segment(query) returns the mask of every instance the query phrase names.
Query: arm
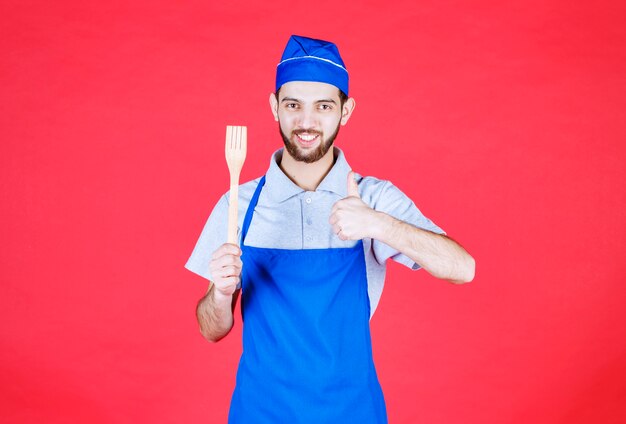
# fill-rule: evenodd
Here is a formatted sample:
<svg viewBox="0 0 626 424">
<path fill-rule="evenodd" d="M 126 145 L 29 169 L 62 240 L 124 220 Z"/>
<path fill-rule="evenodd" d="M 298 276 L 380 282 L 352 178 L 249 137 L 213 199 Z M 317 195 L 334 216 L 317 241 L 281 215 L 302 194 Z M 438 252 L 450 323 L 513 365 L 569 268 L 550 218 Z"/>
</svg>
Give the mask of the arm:
<svg viewBox="0 0 626 424">
<path fill-rule="evenodd" d="M 197 304 L 196 313 L 201 333 L 206 340 L 213 342 L 219 341 L 229 333 L 234 323 L 233 313 L 240 291 L 237 287 L 240 278 L 242 263 L 240 258 L 241 252 L 238 246 L 231 244 L 223 244 L 213 254 L 210 267 L 213 280 L 206 294 Z"/>
<path fill-rule="evenodd" d="M 334 205 L 330 218 L 330 222 L 338 236 L 344 240 L 356 240 L 366 238 L 376 239 L 394 248 L 407 256 L 422 267 L 433 276 L 455 283 L 462 283 L 469 282 L 474 278 L 475 268 L 475 261 L 458 243 L 446 236 L 433 233 L 413 226 L 382 212 L 373 210 L 359 198 L 358 188 L 351 172 L 348 177 L 348 197 L 339 201 Z"/>
<path fill-rule="evenodd" d="M 379 240 L 401 252 L 418 264 L 435 277 L 459 284 L 473 281 L 475 270 L 475 260 L 458 243 L 448 237 L 418 228 L 394 218 L 384 213 L 370 210 L 372 211 L 371 223 L 367 228 L 370 233 L 369 237 Z"/>
</svg>

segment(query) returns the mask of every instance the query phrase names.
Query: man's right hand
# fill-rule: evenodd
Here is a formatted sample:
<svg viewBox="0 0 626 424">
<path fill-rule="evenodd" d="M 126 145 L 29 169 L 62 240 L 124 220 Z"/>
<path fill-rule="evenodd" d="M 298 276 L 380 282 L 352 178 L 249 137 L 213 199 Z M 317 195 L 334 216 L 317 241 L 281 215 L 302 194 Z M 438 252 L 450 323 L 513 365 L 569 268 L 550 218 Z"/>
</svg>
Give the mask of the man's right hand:
<svg viewBox="0 0 626 424">
<path fill-rule="evenodd" d="M 239 293 L 237 289 L 240 279 L 242 265 L 240 248 L 234 244 L 223 244 L 213 253 L 209 267 L 211 274 L 211 284 L 206 294 L 198 303 L 196 313 L 202 335 L 211 342 L 215 342 L 226 336 L 232 328 L 234 320 L 233 312 Z"/>
<path fill-rule="evenodd" d="M 228 296 L 231 297 L 235 292 L 240 281 L 242 267 L 241 254 L 240 248 L 234 244 L 225 243 L 218 248 L 213 254 L 210 264 L 211 277 L 216 291 L 216 295 Z"/>
</svg>

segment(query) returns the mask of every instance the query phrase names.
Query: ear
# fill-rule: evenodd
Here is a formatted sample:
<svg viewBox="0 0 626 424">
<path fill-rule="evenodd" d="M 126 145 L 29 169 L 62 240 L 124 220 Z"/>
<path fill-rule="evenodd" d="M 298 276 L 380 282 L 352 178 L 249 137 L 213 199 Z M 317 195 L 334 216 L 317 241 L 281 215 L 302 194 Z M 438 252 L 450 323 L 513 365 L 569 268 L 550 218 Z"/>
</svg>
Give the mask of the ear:
<svg viewBox="0 0 626 424">
<path fill-rule="evenodd" d="M 345 125 L 348 121 L 356 105 L 355 100 L 352 98 L 348 98 L 343 105 L 342 110 L 341 125 Z"/>
<path fill-rule="evenodd" d="M 270 105 L 275 121 L 278 121 L 278 100 L 276 97 L 275 93 L 270 93 L 269 100 Z"/>
</svg>

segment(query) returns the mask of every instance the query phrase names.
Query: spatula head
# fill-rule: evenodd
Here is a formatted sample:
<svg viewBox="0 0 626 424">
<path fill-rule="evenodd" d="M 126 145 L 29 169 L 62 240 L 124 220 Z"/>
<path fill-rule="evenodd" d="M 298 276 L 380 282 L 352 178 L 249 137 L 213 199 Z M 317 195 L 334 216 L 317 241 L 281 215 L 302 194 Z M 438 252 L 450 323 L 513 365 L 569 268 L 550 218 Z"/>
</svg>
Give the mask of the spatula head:
<svg viewBox="0 0 626 424">
<path fill-rule="evenodd" d="M 247 126 L 227 126 L 226 131 L 226 137 L 225 152 L 227 164 L 230 172 L 239 174 L 245 160 L 247 151 Z"/>
</svg>

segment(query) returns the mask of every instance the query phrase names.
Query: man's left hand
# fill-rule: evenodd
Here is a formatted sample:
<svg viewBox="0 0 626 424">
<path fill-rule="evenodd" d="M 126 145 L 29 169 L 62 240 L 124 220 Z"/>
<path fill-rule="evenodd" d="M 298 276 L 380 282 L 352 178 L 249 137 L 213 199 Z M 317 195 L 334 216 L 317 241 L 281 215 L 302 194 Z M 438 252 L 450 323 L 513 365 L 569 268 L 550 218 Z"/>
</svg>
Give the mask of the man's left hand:
<svg viewBox="0 0 626 424">
<path fill-rule="evenodd" d="M 354 174 L 352 171 L 348 174 L 347 187 L 347 197 L 336 202 L 332 209 L 329 221 L 333 228 L 334 233 L 342 240 L 359 240 L 367 237 L 371 237 L 372 233 L 379 221 L 378 218 L 379 213 L 368 206 L 360 197 L 357 183 L 354 178 Z"/>
</svg>

